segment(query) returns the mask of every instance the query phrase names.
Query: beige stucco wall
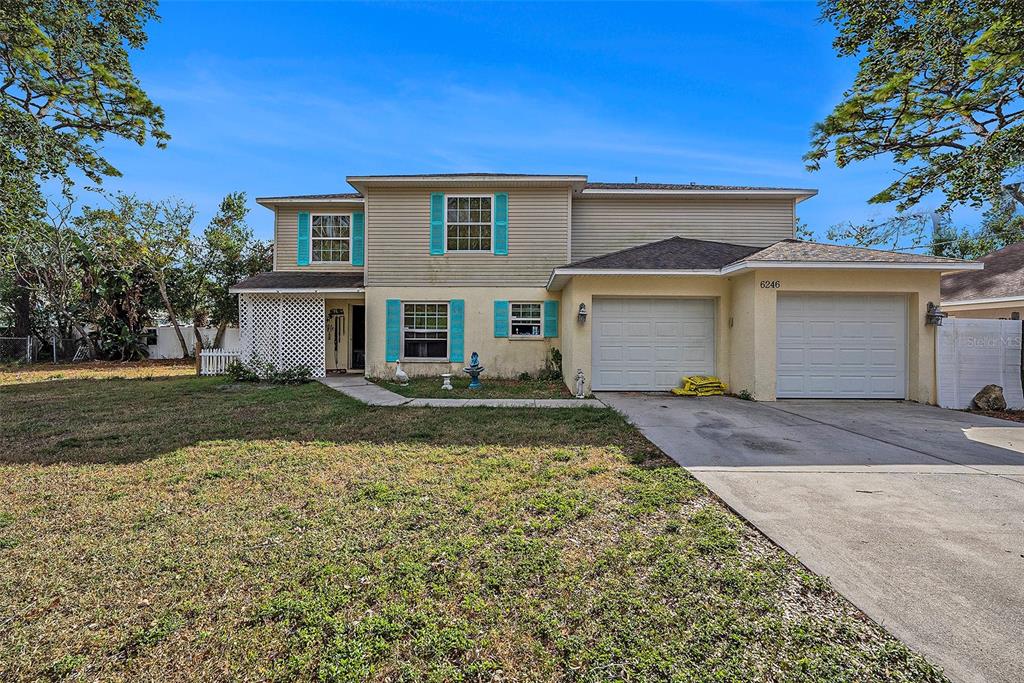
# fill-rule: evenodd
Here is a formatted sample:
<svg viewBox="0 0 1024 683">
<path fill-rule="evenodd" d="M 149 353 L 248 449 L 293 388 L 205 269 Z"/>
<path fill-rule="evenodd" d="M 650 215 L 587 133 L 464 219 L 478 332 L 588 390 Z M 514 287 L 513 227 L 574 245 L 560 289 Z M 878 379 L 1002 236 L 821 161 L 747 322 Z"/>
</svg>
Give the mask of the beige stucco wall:
<svg viewBox="0 0 1024 683">
<path fill-rule="evenodd" d="M 275 208 L 275 232 L 274 271 L 325 272 L 358 273 L 364 271 L 362 266 L 352 266 L 349 262 L 337 263 L 311 263 L 306 266 L 298 266 L 297 258 L 298 212 L 332 214 L 350 214 L 356 211 L 363 211 L 362 203 L 341 201 L 329 204 L 301 205 L 280 205 Z"/>
<path fill-rule="evenodd" d="M 756 271 L 735 285 L 756 302 L 752 325 L 751 345 L 738 341 L 733 354 L 747 354 L 752 360 L 752 373 L 736 376 L 732 386 L 736 392 L 746 387 L 759 400 L 774 400 L 776 364 L 776 306 L 778 293 L 823 292 L 903 294 L 907 296 L 907 314 L 908 360 L 907 395 L 910 400 L 932 404 L 936 401 L 934 328 L 925 325 L 926 303 L 939 301 L 939 273 L 932 271 L 908 270 L 777 269 Z M 779 281 L 778 289 L 761 289 L 761 281 Z"/>
<path fill-rule="evenodd" d="M 908 399 L 928 403 L 935 403 L 934 329 L 923 324 L 928 301 L 938 301 L 939 273 L 922 271 L 820 269 L 816 270 L 778 269 L 756 271 L 729 277 L 660 276 L 617 277 L 576 276 L 562 291 L 562 353 L 567 385 L 578 368 L 582 369 L 589 383 L 591 375 L 591 318 L 583 325 L 577 324 L 575 314 L 580 303 L 586 304 L 588 311 L 593 311 L 593 298 L 604 296 L 658 296 L 716 298 L 716 372 L 736 393 L 746 389 L 758 400 L 774 400 L 776 375 L 776 308 L 778 293 L 823 292 L 904 294 L 908 300 Z M 779 288 L 761 288 L 761 281 L 778 281 Z"/>
<path fill-rule="evenodd" d="M 585 304 L 589 313 L 594 311 L 593 298 L 598 297 L 670 297 L 711 298 L 716 300 L 716 356 L 715 360 L 716 372 L 727 383 L 730 377 L 730 343 L 729 314 L 732 292 L 727 278 L 708 276 L 575 276 L 562 291 L 562 311 L 561 326 L 563 366 L 566 383 L 574 390 L 573 380 L 578 370 L 583 370 L 588 393 L 592 374 L 591 352 L 592 318 L 590 314 L 583 325 L 577 323 L 577 313 L 580 303 Z"/>
<path fill-rule="evenodd" d="M 465 303 L 464 336 L 464 363 L 444 363 L 403 360 L 402 367 L 410 376 L 437 376 L 445 372 L 461 373 L 473 351 L 478 352 L 486 369 L 484 377 L 514 377 L 522 372 L 535 373 L 543 369 L 551 348 L 560 346 L 560 338 L 538 339 L 514 339 L 494 337 L 494 300 L 532 302 L 558 298 L 557 293 L 549 293 L 542 287 L 374 287 L 366 290 L 367 375 L 371 377 L 390 377 L 394 374 L 395 364 L 385 362 L 386 329 L 385 324 L 386 300 L 391 299 L 412 302 L 447 302 L 453 299 L 462 299 Z M 560 313 L 560 324 L 565 317 L 563 309 Z"/>
<path fill-rule="evenodd" d="M 950 305 L 943 305 L 942 309 L 952 317 L 979 319 L 1010 319 L 1014 312 L 1024 318 L 1024 302 L 1015 306 L 1008 306 L 1004 304 L 978 304 L 962 306 Z"/>
</svg>

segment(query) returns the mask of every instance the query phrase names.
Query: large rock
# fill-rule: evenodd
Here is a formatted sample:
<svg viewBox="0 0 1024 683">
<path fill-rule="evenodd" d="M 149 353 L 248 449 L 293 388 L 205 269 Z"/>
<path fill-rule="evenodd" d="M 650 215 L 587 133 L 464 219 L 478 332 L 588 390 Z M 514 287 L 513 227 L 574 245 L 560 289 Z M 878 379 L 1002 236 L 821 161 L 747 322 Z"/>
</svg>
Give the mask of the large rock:
<svg viewBox="0 0 1024 683">
<path fill-rule="evenodd" d="M 973 405 L 980 410 L 987 411 L 1002 411 L 1006 410 L 1007 406 L 1003 393 L 1002 387 L 994 384 L 990 384 L 981 389 L 973 398 Z"/>
</svg>

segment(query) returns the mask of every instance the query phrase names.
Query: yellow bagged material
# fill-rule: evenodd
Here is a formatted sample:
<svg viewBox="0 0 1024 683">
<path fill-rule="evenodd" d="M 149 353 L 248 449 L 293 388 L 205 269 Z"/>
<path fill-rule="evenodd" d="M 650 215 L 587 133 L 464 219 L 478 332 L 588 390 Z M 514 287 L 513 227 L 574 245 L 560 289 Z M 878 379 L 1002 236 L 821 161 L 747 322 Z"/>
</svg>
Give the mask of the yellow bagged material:
<svg viewBox="0 0 1024 683">
<path fill-rule="evenodd" d="M 728 386 L 718 378 L 714 376 L 693 375 L 682 378 L 682 387 L 671 390 L 673 394 L 684 396 L 703 396 L 722 395 L 727 390 Z"/>
</svg>

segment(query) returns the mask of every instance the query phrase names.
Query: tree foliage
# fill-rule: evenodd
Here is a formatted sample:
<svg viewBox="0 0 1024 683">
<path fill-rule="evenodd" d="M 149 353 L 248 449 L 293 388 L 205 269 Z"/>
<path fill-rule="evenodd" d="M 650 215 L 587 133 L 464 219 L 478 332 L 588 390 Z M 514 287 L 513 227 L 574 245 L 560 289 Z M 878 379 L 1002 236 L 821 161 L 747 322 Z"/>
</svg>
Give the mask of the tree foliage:
<svg viewBox="0 0 1024 683">
<path fill-rule="evenodd" d="M 910 209 L 935 191 L 945 196 L 940 211 L 959 203 L 976 206 L 1010 200 L 1023 207 L 1022 170 L 1024 166 L 1024 11 L 1024 3 L 997 0 L 821 0 L 822 16 L 839 30 L 833 44 L 839 56 L 859 58 L 859 68 L 852 87 L 844 93 L 843 101 L 813 129 L 811 149 L 805 157 L 810 169 L 817 170 L 822 160 L 831 157 L 840 169 L 853 162 L 878 157 L 894 158 L 903 171 L 899 178 L 870 198 L 873 203 L 896 202 L 900 212 Z"/>
<path fill-rule="evenodd" d="M 156 0 L 18 0 L 0 3 L 0 137 L 5 141 L 0 152 L 0 168 L 6 185 L 11 179 L 19 183 L 19 189 L 27 190 L 36 185 L 35 180 L 71 179 L 71 169 L 77 169 L 95 184 L 120 173 L 103 156 L 98 146 L 108 134 L 144 144 L 150 137 L 161 147 L 170 138 L 164 128 L 164 113 L 143 91 L 130 64 L 129 51 L 142 49 L 146 42 L 145 23 L 156 18 Z"/>
</svg>

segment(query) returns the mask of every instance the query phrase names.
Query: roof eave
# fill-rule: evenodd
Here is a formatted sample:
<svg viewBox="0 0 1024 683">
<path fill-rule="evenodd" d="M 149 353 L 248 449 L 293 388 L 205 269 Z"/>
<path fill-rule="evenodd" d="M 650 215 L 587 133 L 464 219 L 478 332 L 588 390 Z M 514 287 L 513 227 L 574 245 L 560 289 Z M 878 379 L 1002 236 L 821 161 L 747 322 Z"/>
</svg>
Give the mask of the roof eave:
<svg viewBox="0 0 1024 683">
<path fill-rule="evenodd" d="M 749 270 L 774 268 L 813 269 L 864 269 L 907 270 L 930 270 L 945 272 L 980 270 L 984 268 L 984 264 L 976 262 L 903 262 L 865 261 L 791 261 L 751 260 L 747 259 L 736 262 L 723 267 L 721 271 L 723 275 Z"/>
<path fill-rule="evenodd" d="M 556 268 L 551 271 L 546 287 L 549 291 L 560 291 L 572 277 L 580 275 L 617 276 L 724 276 L 749 270 L 773 268 L 816 269 L 841 269 L 928 270 L 945 272 L 983 269 L 984 264 L 976 262 L 934 263 L 920 262 L 848 262 L 766 261 L 742 260 L 719 268 L 711 269 L 636 269 L 584 268 Z"/>
<path fill-rule="evenodd" d="M 365 288 L 330 288 L 332 287 L 320 288 L 313 287 L 307 288 L 287 288 L 265 287 L 230 287 L 228 293 L 235 294 L 296 294 L 300 293 L 311 294 L 342 294 L 365 293 Z"/>
<path fill-rule="evenodd" d="M 940 304 L 944 307 L 948 306 L 952 307 L 961 306 L 977 306 L 1011 304 L 1018 302 L 1024 302 L 1024 293 L 1021 294 L 1002 297 L 993 297 L 972 299 L 954 300 L 942 300 Z"/>
<path fill-rule="evenodd" d="M 368 185 L 389 186 L 422 186 L 455 187 L 471 185 L 510 186 L 570 186 L 579 192 L 587 182 L 587 176 L 583 175 L 488 175 L 438 176 L 424 175 L 422 176 L 349 176 L 345 179 L 352 187 L 364 194 Z"/>
<path fill-rule="evenodd" d="M 583 197 L 622 196 L 633 196 L 690 197 L 713 196 L 754 197 L 769 197 L 792 198 L 799 202 L 817 195 L 818 191 L 814 189 L 770 189 L 762 190 L 740 189 L 620 189 L 585 188 L 580 193 Z"/>
<path fill-rule="evenodd" d="M 279 205 L 293 205 L 297 204 L 310 205 L 324 204 L 324 205 L 349 203 L 360 204 L 364 204 L 365 198 L 361 197 L 347 198 L 317 198 L 285 197 L 281 198 L 269 197 L 260 197 L 255 199 L 256 203 L 266 208 L 271 209 Z"/>
</svg>

